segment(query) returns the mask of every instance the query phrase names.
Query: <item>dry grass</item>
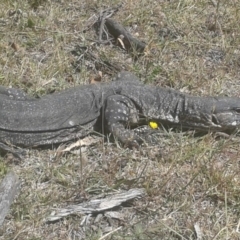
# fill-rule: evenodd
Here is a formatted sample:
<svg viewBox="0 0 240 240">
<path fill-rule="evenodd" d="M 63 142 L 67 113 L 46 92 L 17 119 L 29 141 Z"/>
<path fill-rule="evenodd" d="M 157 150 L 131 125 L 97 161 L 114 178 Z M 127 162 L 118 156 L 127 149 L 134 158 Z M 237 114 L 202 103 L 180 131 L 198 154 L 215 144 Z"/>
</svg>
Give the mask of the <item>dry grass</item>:
<svg viewBox="0 0 240 240">
<path fill-rule="evenodd" d="M 199 137 L 181 134 L 177 137 L 170 132 L 168 137 L 160 138 L 158 146 L 143 147 L 140 151 L 119 148 L 115 143 L 99 143 L 81 155 L 70 154 L 53 158 L 55 150 L 29 151 L 29 156 L 21 163 L 8 156 L 0 159 L 0 177 L 12 168 L 22 179 L 22 190 L 0 230 L 0 239 L 47 239 L 97 239 L 121 226 L 119 230 L 101 239 L 201 239 L 196 230 L 198 225 L 203 239 L 240 239 L 240 177 L 239 166 L 240 160 L 238 135 L 228 139 L 218 138 L 210 134 Z M 103 72 L 104 81 L 108 81 L 114 73 L 86 58 L 79 62 L 79 55 L 71 53 L 78 45 L 87 47 L 97 57 L 123 69 L 132 71 L 148 83 L 168 86 L 198 95 L 216 95 L 239 96 L 240 86 L 240 2 L 236 0 L 200 0 L 156 1 L 150 0 L 120 1 L 104 0 L 100 1 L 26 0 L 18 1 L 2 0 L 0 11 L 0 85 L 19 87 L 36 96 L 85 83 L 99 71 Z M 148 192 L 147 197 L 115 210 L 122 214 L 123 220 L 109 218 L 103 214 L 89 217 L 89 222 L 81 224 L 83 216 L 71 216 L 52 224 L 47 223 L 43 220 L 51 213 L 53 208 L 87 200 L 104 193 L 143 186 Z M 94 41 L 98 38 L 93 28 L 88 28 L 92 17 L 105 8 L 116 6 L 122 3 L 121 7 L 114 17 L 148 45 L 144 55 L 136 60 L 129 54 L 111 44 L 98 44 Z"/>
</svg>

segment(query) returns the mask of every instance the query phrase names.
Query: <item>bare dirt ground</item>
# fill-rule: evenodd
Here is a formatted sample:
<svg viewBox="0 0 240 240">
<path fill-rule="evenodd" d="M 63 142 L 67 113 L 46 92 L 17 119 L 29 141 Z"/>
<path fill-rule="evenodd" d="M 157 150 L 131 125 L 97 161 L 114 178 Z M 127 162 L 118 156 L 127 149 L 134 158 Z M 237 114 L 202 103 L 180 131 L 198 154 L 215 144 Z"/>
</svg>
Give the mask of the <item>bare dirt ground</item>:
<svg viewBox="0 0 240 240">
<path fill-rule="evenodd" d="M 159 138 L 159 145 L 144 147 L 138 150 L 124 149 L 116 143 L 102 140 L 82 153 L 55 154 L 57 149 L 29 150 L 27 158 L 21 162 L 10 155 L 0 157 L 0 177 L 3 178 L 6 173 L 11 170 L 18 174 L 22 182 L 21 192 L 12 207 L 0 231 L 0 239 L 8 240 L 67 239 L 71 240 L 84 239 L 126 239 L 130 240 L 167 239 L 240 239 L 240 169 L 239 136 L 235 135 L 225 138 L 211 134 L 195 137 L 190 133 L 175 135 L 170 130 L 168 136 Z M 118 70 L 128 70 L 133 72 L 147 84 L 166 86 L 197 95 L 209 95 L 240 96 L 240 2 L 236 0 L 168 0 L 101 1 L 89 0 L 24 0 L 18 1 L 2 0 L 0 10 L 0 85 L 22 88 L 31 95 L 38 96 L 82 84 L 88 84 L 90 79 L 102 72 L 102 81 L 110 81 Z M 147 192 L 146 196 L 114 209 L 115 217 L 104 212 L 100 214 L 88 216 L 80 215 L 71 215 L 53 223 L 44 221 L 55 209 L 82 202 L 131 188 L 144 188 Z M 137 53 L 129 53 L 111 41 L 98 42 L 98 33 L 93 24 L 103 9 L 118 7 L 118 11 L 112 17 L 128 29 L 132 35 L 145 42 L 147 46 L 142 56 L 136 57 Z"/>
</svg>

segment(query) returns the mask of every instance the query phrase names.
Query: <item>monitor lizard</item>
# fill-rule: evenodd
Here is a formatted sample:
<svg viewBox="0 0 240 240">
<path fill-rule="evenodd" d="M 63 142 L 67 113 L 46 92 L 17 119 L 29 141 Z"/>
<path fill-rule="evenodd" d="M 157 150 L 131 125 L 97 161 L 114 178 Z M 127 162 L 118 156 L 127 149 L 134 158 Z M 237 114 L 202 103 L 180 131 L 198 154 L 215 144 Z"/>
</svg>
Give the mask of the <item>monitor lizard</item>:
<svg viewBox="0 0 240 240">
<path fill-rule="evenodd" d="M 136 126 L 147 123 L 151 121 L 161 124 L 186 128 L 195 129 L 201 131 L 232 131 L 239 127 L 240 123 L 240 98 L 226 97 L 214 97 L 208 96 L 204 97 L 192 96 L 172 89 L 143 84 L 135 75 L 129 72 L 124 71 L 117 74 L 113 82 L 95 84 L 80 86 L 68 89 L 61 92 L 46 95 L 38 99 L 30 97 L 19 89 L 0 87 L 0 148 L 10 151 L 9 144 L 15 146 L 28 147 L 62 143 L 74 139 L 84 137 L 93 131 L 99 119 L 103 122 L 106 129 L 116 137 L 119 141 L 128 146 L 138 146 L 142 139 L 128 126 Z"/>
</svg>

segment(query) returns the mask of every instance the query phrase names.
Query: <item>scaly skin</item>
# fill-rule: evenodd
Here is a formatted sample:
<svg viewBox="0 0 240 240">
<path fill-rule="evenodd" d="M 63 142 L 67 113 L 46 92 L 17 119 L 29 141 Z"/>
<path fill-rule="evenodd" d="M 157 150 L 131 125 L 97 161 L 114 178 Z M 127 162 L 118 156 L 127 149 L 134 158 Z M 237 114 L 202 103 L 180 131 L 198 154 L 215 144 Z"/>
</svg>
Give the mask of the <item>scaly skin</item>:
<svg viewBox="0 0 240 240">
<path fill-rule="evenodd" d="M 106 127 L 113 135 L 123 143 L 128 145 L 132 143 L 136 143 L 141 141 L 139 137 L 129 128 L 129 126 L 145 124 L 149 121 L 186 128 L 195 129 L 202 131 L 231 131 L 239 127 L 240 123 L 240 99 L 228 97 L 195 97 L 170 89 L 147 85 L 142 84 L 135 75 L 128 72 L 121 72 L 116 77 L 113 82 L 94 85 L 81 86 L 65 90 L 65 91 L 44 96 L 39 99 L 30 98 L 26 94 L 19 90 L 0 87 L 0 138 L 1 148 L 5 144 L 10 144 L 18 146 L 38 146 L 64 142 L 84 136 L 90 133 L 94 128 L 98 119 L 103 119 Z"/>
</svg>

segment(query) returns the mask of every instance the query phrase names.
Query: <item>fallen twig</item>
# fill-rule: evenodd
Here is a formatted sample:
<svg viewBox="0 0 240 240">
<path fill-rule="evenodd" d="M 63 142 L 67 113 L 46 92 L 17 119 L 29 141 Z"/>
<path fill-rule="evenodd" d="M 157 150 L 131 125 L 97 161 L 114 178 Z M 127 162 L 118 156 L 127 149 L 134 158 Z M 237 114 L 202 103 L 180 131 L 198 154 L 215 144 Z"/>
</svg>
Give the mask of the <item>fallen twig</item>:
<svg viewBox="0 0 240 240">
<path fill-rule="evenodd" d="M 102 41 L 103 31 L 106 35 L 107 39 L 108 42 L 109 40 L 109 39 L 107 31 L 105 29 L 105 21 L 106 19 L 111 17 L 112 15 L 118 11 L 121 6 L 121 5 L 116 6 L 118 7 L 113 8 L 109 8 L 105 9 L 102 11 L 100 11 L 98 22 L 100 23 L 99 30 L 99 41 L 100 43 L 104 42 Z"/>
<path fill-rule="evenodd" d="M 109 18 L 108 17 L 105 21 L 105 24 L 109 32 L 115 39 L 119 39 L 120 38 L 124 44 L 125 48 L 128 50 L 134 51 L 134 50 L 141 53 L 143 52 L 146 46 L 146 44 L 136 38 L 133 37 L 124 27 L 114 20 Z"/>
<path fill-rule="evenodd" d="M 97 213 L 106 211 L 118 206 L 119 206 L 123 203 L 132 199 L 141 197 L 146 194 L 144 189 L 129 189 L 131 190 L 121 192 L 104 198 L 91 200 L 87 202 L 81 203 L 77 205 L 71 205 L 65 208 L 60 209 L 56 212 L 53 212 L 47 219 L 48 222 L 50 222 L 58 220 L 71 214 L 95 214 Z"/>
<path fill-rule="evenodd" d="M 102 240 L 106 238 L 110 235 L 119 230 L 123 227 L 121 226 L 108 233 L 98 239 L 98 240 Z"/>
<path fill-rule="evenodd" d="M 118 9 L 116 10 L 117 9 L 112 10 L 114 9 L 107 9 L 105 10 L 100 13 L 99 22 L 100 20 L 99 35 L 99 42 L 102 42 L 102 37 L 103 31 L 107 34 L 106 30 L 104 29 L 105 25 L 105 21 L 107 17 L 108 18 L 112 16 Z M 107 37 L 108 39 L 108 34 Z"/>
<path fill-rule="evenodd" d="M 8 212 L 11 205 L 15 198 L 18 194 L 20 189 L 20 182 L 17 176 L 12 172 L 9 172 L 2 181 L 0 187 L 0 226 L 2 225 L 5 218 Z"/>
</svg>

